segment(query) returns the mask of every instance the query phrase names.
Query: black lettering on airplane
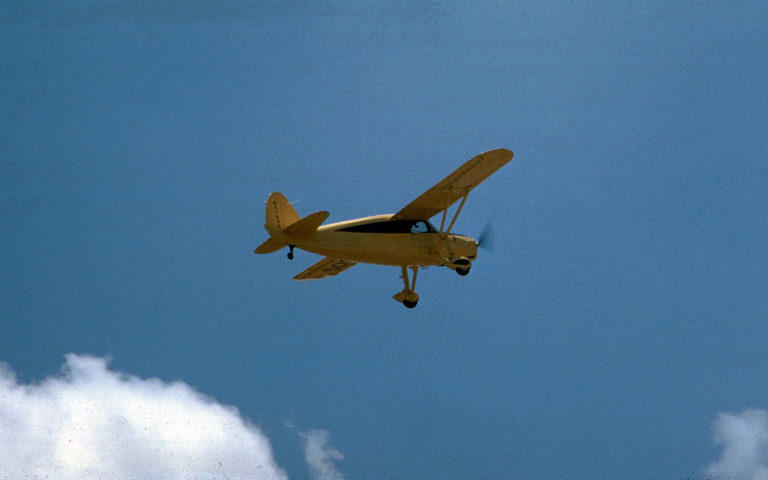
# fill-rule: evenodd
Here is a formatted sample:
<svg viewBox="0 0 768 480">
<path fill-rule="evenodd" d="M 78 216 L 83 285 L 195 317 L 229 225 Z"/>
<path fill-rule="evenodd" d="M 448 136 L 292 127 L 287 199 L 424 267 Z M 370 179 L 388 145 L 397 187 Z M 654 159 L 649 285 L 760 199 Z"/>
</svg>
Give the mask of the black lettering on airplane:
<svg viewBox="0 0 768 480">
<path fill-rule="evenodd" d="M 350 262 L 343 260 L 338 260 L 331 264 L 327 266 L 322 269 L 323 272 L 332 273 L 338 272 L 343 270 L 351 266 Z"/>
<path fill-rule="evenodd" d="M 276 220 L 276 221 L 278 228 L 283 228 L 280 216 L 280 211 L 278 207 L 278 203 L 274 201 L 272 202 L 275 214 Z"/>
</svg>

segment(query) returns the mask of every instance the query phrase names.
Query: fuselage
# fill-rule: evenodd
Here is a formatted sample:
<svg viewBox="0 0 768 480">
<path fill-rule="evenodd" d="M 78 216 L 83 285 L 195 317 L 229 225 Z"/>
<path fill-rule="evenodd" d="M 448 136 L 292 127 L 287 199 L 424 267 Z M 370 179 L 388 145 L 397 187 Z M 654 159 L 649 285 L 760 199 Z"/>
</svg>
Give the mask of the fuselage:
<svg viewBox="0 0 768 480">
<path fill-rule="evenodd" d="M 330 257 L 360 262 L 387 265 L 417 265 L 422 266 L 443 265 L 455 259 L 463 257 L 471 261 L 475 259 L 477 254 L 477 243 L 470 237 L 452 234 L 440 234 L 427 220 L 391 220 L 393 214 L 386 214 L 335 223 L 321 226 L 311 234 L 287 234 L 277 229 L 271 229 L 270 234 L 276 239 L 314 253 Z"/>
</svg>

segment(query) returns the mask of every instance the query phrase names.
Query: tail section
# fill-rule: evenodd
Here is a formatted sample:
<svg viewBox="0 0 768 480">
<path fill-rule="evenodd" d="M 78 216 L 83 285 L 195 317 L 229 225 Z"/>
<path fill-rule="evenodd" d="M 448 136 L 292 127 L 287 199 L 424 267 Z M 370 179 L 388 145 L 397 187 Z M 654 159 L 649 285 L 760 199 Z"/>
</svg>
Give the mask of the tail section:
<svg viewBox="0 0 768 480">
<path fill-rule="evenodd" d="M 286 243 L 276 240 L 271 237 L 264 242 L 255 249 L 254 253 L 259 254 L 266 254 L 274 252 L 286 246 Z"/>
<path fill-rule="evenodd" d="M 327 218 L 329 216 L 329 212 L 325 211 L 319 211 L 311 214 L 288 226 L 283 232 L 287 234 L 308 235 L 313 233 Z"/>
<path fill-rule="evenodd" d="M 269 197 L 266 203 L 266 223 L 265 228 L 272 234 L 273 230 L 277 230 L 281 231 L 300 220 L 300 217 L 294 208 L 290 204 L 286 198 L 279 192 L 273 192 Z"/>
<path fill-rule="evenodd" d="M 279 192 L 273 192 L 269 197 L 266 203 L 266 222 L 265 227 L 271 237 L 259 246 L 253 253 L 264 254 L 276 251 L 287 245 L 294 245 L 293 239 L 300 241 L 308 235 L 312 235 L 330 214 L 324 211 L 320 211 L 301 218 L 285 197 Z"/>
</svg>

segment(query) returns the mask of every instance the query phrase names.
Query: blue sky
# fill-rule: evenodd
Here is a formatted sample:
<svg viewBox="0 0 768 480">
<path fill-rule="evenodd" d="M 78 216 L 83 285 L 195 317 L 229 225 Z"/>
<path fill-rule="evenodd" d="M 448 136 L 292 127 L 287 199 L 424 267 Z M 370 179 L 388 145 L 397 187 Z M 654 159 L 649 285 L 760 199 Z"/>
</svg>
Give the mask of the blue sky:
<svg viewBox="0 0 768 480">
<path fill-rule="evenodd" d="M 151 7 L 107 0 L 95 2 L 19 2 L 0 6 L 0 356 L 24 386 L 57 376 L 67 353 L 111 358 L 110 369 L 139 377 L 183 382 L 222 405 L 233 405 L 271 441 L 275 461 L 290 478 L 331 478 L 305 458 L 301 443 L 320 436 L 331 445 L 332 473 L 350 479 L 703 478 L 712 473 L 755 479 L 768 459 L 755 458 L 756 470 L 707 470 L 731 443 L 720 428 L 732 417 L 759 426 L 768 403 L 768 160 L 768 7 L 762 2 L 647 2 L 620 4 L 597 2 L 315 2 L 173 2 Z M 396 211 L 477 153 L 500 147 L 512 149 L 516 158 L 471 194 L 455 230 L 476 236 L 490 220 L 496 231 L 495 253 L 482 252 L 467 278 L 437 267 L 419 273 L 420 306 L 410 312 L 390 298 L 402 288 L 397 268 L 360 265 L 330 280 L 297 283 L 290 278 L 319 258 L 312 254 L 254 256 L 253 249 L 265 239 L 263 202 L 274 189 L 285 193 L 302 215 L 328 209 L 331 221 Z"/>
</svg>

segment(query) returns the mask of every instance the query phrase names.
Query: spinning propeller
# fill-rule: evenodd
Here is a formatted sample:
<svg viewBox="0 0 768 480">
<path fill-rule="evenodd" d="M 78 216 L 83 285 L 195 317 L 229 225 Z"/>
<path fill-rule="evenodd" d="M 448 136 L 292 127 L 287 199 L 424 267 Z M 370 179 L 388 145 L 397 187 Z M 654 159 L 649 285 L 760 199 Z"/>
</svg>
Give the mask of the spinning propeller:
<svg viewBox="0 0 768 480">
<path fill-rule="evenodd" d="M 478 247 L 486 249 L 491 252 L 494 252 L 495 237 L 492 225 L 489 221 L 484 227 L 477 239 L 476 244 L 477 242 Z"/>
</svg>

